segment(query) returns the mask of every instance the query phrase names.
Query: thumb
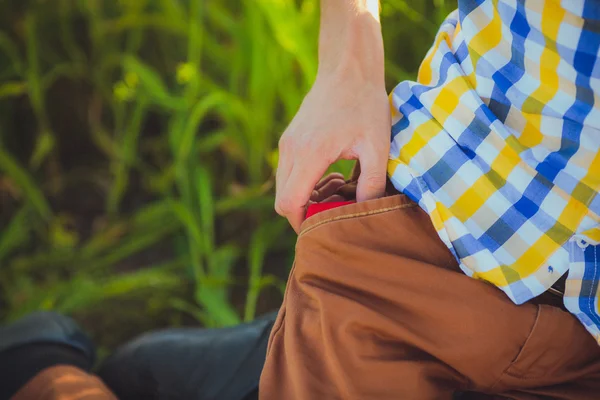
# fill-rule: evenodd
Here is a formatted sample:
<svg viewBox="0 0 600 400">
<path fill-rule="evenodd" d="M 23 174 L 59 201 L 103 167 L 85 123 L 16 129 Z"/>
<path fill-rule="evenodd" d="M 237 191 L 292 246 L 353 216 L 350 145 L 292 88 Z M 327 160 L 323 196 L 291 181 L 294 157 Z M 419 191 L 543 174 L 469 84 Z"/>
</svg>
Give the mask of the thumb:
<svg viewBox="0 0 600 400">
<path fill-rule="evenodd" d="M 359 202 L 379 198 L 385 196 L 387 163 L 388 160 L 387 153 L 381 154 L 374 150 L 365 150 L 359 154 L 360 170 L 360 174 L 358 179 L 357 192 L 357 201 Z"/>
</svg>

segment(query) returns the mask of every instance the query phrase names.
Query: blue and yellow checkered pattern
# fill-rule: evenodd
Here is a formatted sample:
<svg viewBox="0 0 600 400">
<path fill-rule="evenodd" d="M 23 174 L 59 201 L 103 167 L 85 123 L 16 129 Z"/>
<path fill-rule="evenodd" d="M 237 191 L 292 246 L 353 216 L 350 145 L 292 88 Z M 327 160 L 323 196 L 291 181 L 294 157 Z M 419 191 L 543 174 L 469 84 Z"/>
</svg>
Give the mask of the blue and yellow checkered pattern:
<svg viewBox="0 0 600 400">
<path fill-rule="evenodd" d="M 518 305 L 546 291 L 564 274 L 568 273 L 564 304 L 600 342 L 599 288 L 600 267 L 600 147 L 600 1 L 560 0 L 458 0 L 459 8 L 444 21 L 420 68 L 417 82 L 406 81 L 399 84 L 390 95 L 393 121 L 391 150 L 388 172 L 395 187 L 415 200 L 430 216 L 439 235 L 460 262 L 462 270 L 470 276 L 491 282 L 501 289 Z"/>
</svg>

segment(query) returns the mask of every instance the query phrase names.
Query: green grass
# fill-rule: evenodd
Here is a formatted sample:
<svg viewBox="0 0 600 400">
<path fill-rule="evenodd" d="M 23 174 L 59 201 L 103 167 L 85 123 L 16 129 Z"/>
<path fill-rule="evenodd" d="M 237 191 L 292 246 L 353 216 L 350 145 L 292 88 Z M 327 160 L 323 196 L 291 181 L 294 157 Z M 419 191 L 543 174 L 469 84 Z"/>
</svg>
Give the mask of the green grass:
<svg viewBox="0 0 600 400">
<path fill-rule="evenodd" d="M 199 323 L 206 326 L 232 326 L 278 305 L 293 255 L 294 233 L 273 211 L 276 143 L 314 80 L 317 67 L 318 0 L 232 0 L 208 1 L 142 0 L 130 1 L 78 0 L 30 1 L 4 0 L 0 6 L 0 320 L 10 321 L 36 309 L 53 309 L 77 316 L 105 346 L 132 335 L 131 330 L 107 328 L 106 320 L 135 324 L 144 329 L 160 326 Z M 413 78 L 440 22 L 456 4 L 439 0 L 384 0 L 383 17 L 388 88 L 400 80 Z M 352 163 L 342 162 L 331 168 L 347 173 Z M 92 323 L 85 315 L 99 316 Z"/>
</svg>

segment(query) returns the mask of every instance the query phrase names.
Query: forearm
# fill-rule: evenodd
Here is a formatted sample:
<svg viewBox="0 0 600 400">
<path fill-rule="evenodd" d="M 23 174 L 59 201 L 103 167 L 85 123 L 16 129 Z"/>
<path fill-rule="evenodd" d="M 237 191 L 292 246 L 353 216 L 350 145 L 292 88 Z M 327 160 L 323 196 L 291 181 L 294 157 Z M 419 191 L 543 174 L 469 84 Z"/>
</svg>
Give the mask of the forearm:
<svg viewBox="0 0 600 400">
<path fill-rule="evenodd" d="M 328 76 L 335 75 L 350 79 L 357 79 L 384 85 L 384 60 L 383 43 L 379 18 L 379 0 L 321 0 L 321 18 L 319 42 L 319 76 Z"/>
</svg>

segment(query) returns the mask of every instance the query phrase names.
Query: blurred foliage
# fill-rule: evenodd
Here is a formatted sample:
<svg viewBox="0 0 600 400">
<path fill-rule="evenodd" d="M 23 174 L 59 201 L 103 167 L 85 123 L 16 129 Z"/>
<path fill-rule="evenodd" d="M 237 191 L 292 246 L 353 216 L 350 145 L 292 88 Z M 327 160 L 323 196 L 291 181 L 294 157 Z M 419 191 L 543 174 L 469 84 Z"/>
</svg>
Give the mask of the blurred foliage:
<svg viewBox="0 0 600 400">
<path fill-rule="evenodd" d="M 52 309 L 74 315 L 108 347 L 138 331 L 160 326 L 198 323 L 207 326 L 226 326 L 253 319 L 256 314 L 278 306 L 293 255 L 294 233 L 273 211 L 277 139 L 290 121 L 316 75 L 319 1 L 313 0 L 0 0 L 0 319 L 7 322 L 36 309 Z M 384 0 L 382 6 L 388 89 L 401 80 L 414 78 L 420 61 L 428 48 L 440 21 L 456 6 L 453 0 Z M 332 168 L 347 173 L 352 164 L 343 161 Z"/>
</svg>

